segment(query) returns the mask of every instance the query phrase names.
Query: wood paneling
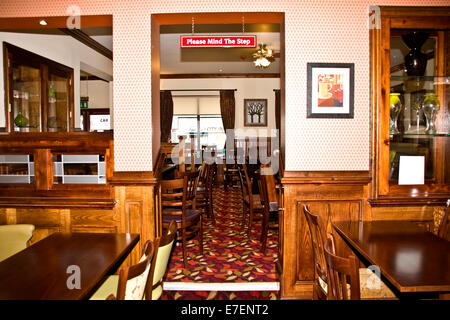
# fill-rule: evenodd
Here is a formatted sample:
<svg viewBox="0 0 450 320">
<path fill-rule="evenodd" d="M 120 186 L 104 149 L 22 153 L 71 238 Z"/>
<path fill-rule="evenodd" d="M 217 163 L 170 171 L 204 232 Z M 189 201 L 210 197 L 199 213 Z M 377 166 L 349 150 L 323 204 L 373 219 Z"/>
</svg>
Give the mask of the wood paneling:
<svg viewBox="0 0 450 320">
<path fill-rule="evenodd" d="M 437 203 L 417 202 L 410 198 L 409 206 L 406 199 L 403 203 L 385 201 L 377 202 L 375 206 L 371 206 L 369 195 L 369 187 L 371 180 L 369 171 L 351 171 L 341 172 L 337 171 L 321 172 L 285 172 L 282 182 L 284 191 L 283 234 L 279 235 L 283 245 L 282 250 L 281 299 L 312 299 L 313 277 L 313 260 L 309 229 L 303 211 L 303 204 L 307 205 L 312 213 L 319 215 L 327 232 L 335 232 L 331 227 L 331 221 L 352 221 L 395 220 L 412 221 L 426 230 L 433 231 L 436 217 L 442 210 L 442 205 Z M 337 254 L 347 256 L 353 253 L 339 236 L 335 235 L 337 242 Z"/>
<path fill-rule="evenodd" d="M 312 213 L 319 215 L 327 231 L 332 232 L 330 221 L 357 221 L 362 218 L 365 206 L 364 201 L 367 185 L 370 180 L 367 172 L 285 172 L 285 176 L 282 180 L 284 191 L 284 198 L 285 210 L 283 216 L 284 231 L 282 236 L 283 242 L 283 251 L 281 285 L 281 295 L 283 299 L 312 299 L 313 262 L 312 251 L 309 229 L 303 213 L 303 205 L 306 204 L 310 209 Z M 338 253 L 349 254 L 348 249 L 343 243 L 337 242 Z"/>
</svg>

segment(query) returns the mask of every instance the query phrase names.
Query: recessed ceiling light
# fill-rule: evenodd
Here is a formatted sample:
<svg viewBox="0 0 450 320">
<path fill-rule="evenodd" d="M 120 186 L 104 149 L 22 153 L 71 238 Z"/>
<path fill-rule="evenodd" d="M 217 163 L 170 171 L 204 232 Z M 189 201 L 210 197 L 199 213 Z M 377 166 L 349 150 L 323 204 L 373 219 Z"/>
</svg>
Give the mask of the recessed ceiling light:
<svg viewBox="0 0 450 320">
<path fill-rule="evenodd" d="M 223 72 L 223 69 L 221 68 L 217 71 L 222 72 Z"/>
<path fill-rule="evenodd" d="M 40 20 L 39 24 L 44 26 L 48 24 L 47 23 L 45 20 Z"/>
</svg>

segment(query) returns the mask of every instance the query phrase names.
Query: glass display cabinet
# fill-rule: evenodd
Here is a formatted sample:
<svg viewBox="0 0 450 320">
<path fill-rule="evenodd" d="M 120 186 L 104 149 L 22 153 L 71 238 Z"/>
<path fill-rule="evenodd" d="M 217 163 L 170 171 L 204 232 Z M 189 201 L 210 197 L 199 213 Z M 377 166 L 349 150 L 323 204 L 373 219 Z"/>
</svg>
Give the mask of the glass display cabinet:
<svg viewBox="0 0 450 320">
<path fill-rule="evenodd" d="M 5 43 L 4 48 L 5 67 L 7 66 L 5 73 L 5 92 L 10 93 L 6 95 L 6 118 L 9 122 L 9 132 L 61 132 L 73 131 L 74 124 L 73 113 L 73 69 L 12 45 Z"/>
<path fill-rule="evenodd" d="M 414 8 L 410 7 L 381 7 L 379 19 L 381 27 L 371 30 L 371 73 L 373 116 L 373 152 L 374 180 L 372 184 L 372 199 L 420 199 L 437 203 L 449 196 L 450 132 L 449 121 L 450 85 L 450 40 L 449 36 L 450 20 L 450 7 L 436 7 Z"/>
</svg>

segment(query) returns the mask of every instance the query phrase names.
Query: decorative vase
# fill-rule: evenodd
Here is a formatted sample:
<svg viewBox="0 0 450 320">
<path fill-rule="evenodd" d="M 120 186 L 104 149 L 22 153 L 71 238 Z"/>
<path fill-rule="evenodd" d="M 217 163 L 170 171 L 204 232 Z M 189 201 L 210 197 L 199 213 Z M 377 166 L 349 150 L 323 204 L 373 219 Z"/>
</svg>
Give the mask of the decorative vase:
<svg viewBox="0 0 450 320">
<path fill-rule="evenodd" d="M 17 127 L 23 127 L 27 125 L 28 121 L 28 119 L 26 117 L 22 115 L 22 111 L 20 109 L 18 112 L 18 115 L 15 117 L 14 122 Z"/>
<path fill-rule="evenodd" d="M 398 134 L 399 132 L 397 125 L 397 120 L 402 107 L 401 101 L 399 97 L 401 93 L 391 93 L 390 96 L 390 134 Z"/>
<path fill-rule="evenodd" d="M 427 64 L 427 56 L 421 52 L 421 47 L 429 37 L 429 33 L 425 32 L 412 32 L 401 36 L 403 40 L 410 50 L 410 51 L 404 58 L 405 62 L 405 66 L 406 72 L 408 76 L 423 76 L 425 72 Z"/>
<path fill-rule="evenodd" d="M 435 126 L 435 124 L 436 116 L 440 108 L 440 103 L 437 94 L 431 93 L 428 94 L 425 94 L 425 97 L 422 104 L 422 109 L 424 113 L 426 120 L 427 120 L 425 133 L 429 134 L 433 134 L 437 132 Z"/>
</svg>

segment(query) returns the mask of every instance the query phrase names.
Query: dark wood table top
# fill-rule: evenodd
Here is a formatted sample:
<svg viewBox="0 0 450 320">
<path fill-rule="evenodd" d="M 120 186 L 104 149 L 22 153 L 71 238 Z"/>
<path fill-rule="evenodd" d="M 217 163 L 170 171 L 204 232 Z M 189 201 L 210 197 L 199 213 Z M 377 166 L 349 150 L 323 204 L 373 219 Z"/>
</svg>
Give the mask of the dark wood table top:
<svg viewBox="0 0 450 320">
<path fill-rule="evenodd" d="M 402 293 L 411 292 L 450 292 L 450 243 L 419 227 L 412 222 L 400 221 L 376 221 L 374 222 L 334 222 L 333 226 L 340 236 L 344 239 L 354 252 L 358 253 L 371 264 L 379 267 L 382 275 L 397 289 Z"/>
<path fill-rule="evenodd" d="M 55 233 L 0 263 L 0 299 L 23 300 L 38 300 L 42 299 L 55 300 L 67 300 L 88 298 L 107 274 L 115 270 L 123 261 L 139 240 L 139 234 L 105 234 L 83 233 Z M 69 289 L 67 283 L 70 276 L 74 275 L 73 269 L 68 271 L 68 266 L 78 266 L 80 271 L 80 289 Z"/>
</svg>

